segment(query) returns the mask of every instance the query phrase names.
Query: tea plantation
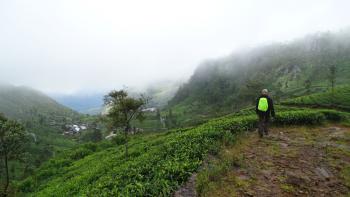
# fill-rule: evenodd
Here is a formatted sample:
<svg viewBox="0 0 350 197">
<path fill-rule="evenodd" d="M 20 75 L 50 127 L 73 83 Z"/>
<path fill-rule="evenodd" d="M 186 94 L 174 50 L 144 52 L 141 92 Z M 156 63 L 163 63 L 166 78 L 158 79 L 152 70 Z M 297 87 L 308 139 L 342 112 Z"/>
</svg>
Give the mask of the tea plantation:
<svg viewBox="0 0 350 197">
<path fill-rule="evenodd" d="M 44 164 L 35 175 L 17 183 L 22 193 L 29 196 L 155 196 L 169 196 L 195 172 L 209 153 L 214 154 L 218 152 L 223 144 L 232 143 L 240 132 L 252 130 L 256 123 L 256 118 L 251 109 L 241 114 L 234 114 L 220 118 L 214 119 L 198 127 L 173 130 L 168 132 L 148 134 L 141 134 L 133 136 L 129 143 L 130 147 L 128 160 L 124 156 L 123 140 L 116 145 L 111 142 L 104 142 L 97 144 L 86 144 L 76 149 L 64 152 Z M 326 121 L 338 121 L 349 118 L 348 113 L 340 112 L 333 110 L 316 110 L 284 107 L 280 107 L 274 122 L 278 125 L 294 125 L 321 124 Z"/>
<path fill-rule="evenodd" d="M 338 87 L 334 89 L 333 93 L 332 90 L 322 93 L 313 94 L 296 98 L 295 99 L 291 99 L 283 102 L 283 104 L 290 105 L 308 106 L 321 107 L 331 107 L 345 110 L 349 111 L 350 109 L 350 86 L 341 86 L 343 87 Z"/>
</svg>

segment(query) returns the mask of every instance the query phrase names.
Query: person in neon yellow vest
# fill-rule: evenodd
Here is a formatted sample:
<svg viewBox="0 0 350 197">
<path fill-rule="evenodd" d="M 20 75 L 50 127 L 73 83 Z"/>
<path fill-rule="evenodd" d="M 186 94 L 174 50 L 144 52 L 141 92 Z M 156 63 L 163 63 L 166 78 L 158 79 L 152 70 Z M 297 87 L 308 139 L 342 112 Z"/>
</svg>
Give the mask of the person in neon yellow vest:
<svg viewBox="0 0 350 197">
<path fill-rule="evenodd" d="M 267 89 L 263 89 L 261 92 L 261 95 L 257 98 L 256 105 L 256 112 L 259 118 L 258 126 L 259 136 L 262 137 L 263 137 L 264 133 L 266 135 L 268 135 L 268 128 L 270 120 L 270 116 L 275 117 L 275 113 L 273 104 L 273 100 L 269 97 Z"/>
</svg>

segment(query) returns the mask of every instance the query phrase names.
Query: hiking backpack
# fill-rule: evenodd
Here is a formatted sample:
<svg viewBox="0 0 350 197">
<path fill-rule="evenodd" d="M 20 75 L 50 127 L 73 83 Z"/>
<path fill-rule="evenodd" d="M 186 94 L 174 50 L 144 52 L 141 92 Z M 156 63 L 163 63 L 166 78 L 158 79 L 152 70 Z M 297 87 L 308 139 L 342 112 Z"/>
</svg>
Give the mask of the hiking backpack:
<svg viewBox="0 0 350 197">
<path fill-rule="evenodd" d="M 259 111 L 266 112 L 268 109 L 268 99 L 264 97 L 263 97 L 259 99 L 258 108 Z"/>
</svg>

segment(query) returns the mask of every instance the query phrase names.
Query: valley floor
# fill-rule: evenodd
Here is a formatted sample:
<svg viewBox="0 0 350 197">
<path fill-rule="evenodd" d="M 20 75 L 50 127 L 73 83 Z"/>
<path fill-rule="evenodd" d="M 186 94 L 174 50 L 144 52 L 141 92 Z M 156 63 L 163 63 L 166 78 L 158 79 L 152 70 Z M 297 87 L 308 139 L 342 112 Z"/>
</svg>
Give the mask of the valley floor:
<svg viewBox="0 0 350 197">
<path fill-rule="evenodd" d="M 338 125 L 327 125 L 321 128 L 319 127 L 302 127 L 272 128 L 269 136 L 259 139 L 257 132 L 249 133 L 239 138 L 237 143 L 222 150 L 217 157 L 210 158 L 197 175 L 192 177 L 188 183 L 176 193 L 176 196 L 190 196 L 194 195 L 207 196 L 301 196 L 350 196 L 350 128 Z M 197 185 L 198 194 L 195 194 L 194 189 L 195 185 Z"/>
</svg>

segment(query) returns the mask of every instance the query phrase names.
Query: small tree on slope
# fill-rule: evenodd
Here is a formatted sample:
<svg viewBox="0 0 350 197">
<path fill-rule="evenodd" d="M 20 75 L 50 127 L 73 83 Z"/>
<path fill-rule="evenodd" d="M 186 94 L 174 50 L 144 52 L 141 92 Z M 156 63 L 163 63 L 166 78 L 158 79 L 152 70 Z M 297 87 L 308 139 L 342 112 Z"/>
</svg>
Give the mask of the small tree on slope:
<svg viewBox="0 0 350 197">
<path fill-rule="evenodd" d="M 125 153 L 126 159 L 128 156 L 128 134 L 131 128 L 131 121 L 136 120 L 143 121 L 144 117 L 142 109 L 143 109 L 147 102 L 147 99 L 143 97 L 136 99 L 128 96 L 127 92 L 123 90 L 117 91 L 114 90 L 104 97 L 104 103 L 108 108 L 107 116 L 112 124 L 113 128 L 123 127 L 125 138 L 126 143 L 125 144 Z"/>
</svg>

